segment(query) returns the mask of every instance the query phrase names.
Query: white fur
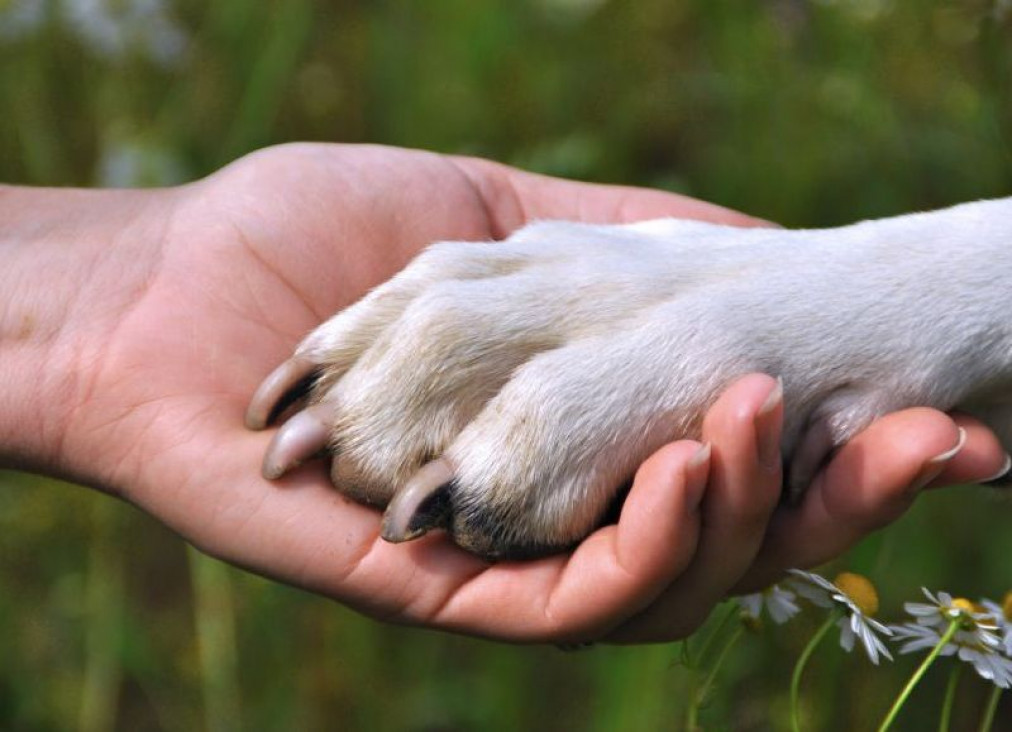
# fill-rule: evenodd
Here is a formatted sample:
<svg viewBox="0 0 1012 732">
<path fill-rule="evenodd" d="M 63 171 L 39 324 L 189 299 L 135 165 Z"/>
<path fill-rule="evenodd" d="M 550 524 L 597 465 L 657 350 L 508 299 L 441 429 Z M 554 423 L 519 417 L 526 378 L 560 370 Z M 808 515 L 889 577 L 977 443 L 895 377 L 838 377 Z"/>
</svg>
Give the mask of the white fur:
<svg viewBox="0 0 1012 732">
<path fill-rule="evenodd" d="M 697 434 L 701 414 L 727 384 L 747 372 L 762 371 L 783 378 L 786 414 L 783 454 L 793 456 L 807 434 L 817 454 L 821 434 L 838 446 L 883 413 L 914 405 L 967 409 L 981 416 L 1012 446 L 1012 299 L 1007 293 L 1012 272 L 1012 198 L 826 230 L 742 229 L 669 219 L 613 227 L 557 222 L 534 222 L 502 242 L 434 244 L 401 273 L 314 331 L 299 347 L 297 355 L 325 368 L 316 397 L 333 409 L 333 445 L 344 466 L 352 465 L 374 501 L 385 502 L 425 460 L 444 454 L 457 472 L 453 510 L 467 517 L 492 507 L 506 543 L 559 545 L 578 540 L 594 526 L 616 490 L 651 452 L 676 437 Z M 815 465 L 795 466 L 792 481 L 807 481 Z"/>
</svg>

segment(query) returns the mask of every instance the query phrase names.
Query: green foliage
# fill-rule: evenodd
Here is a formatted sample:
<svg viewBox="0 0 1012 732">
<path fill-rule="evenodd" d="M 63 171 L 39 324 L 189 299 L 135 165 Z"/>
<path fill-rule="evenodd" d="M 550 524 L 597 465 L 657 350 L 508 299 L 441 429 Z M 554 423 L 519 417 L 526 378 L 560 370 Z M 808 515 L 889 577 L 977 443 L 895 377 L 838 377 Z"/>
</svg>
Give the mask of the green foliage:
<svg viewBox="0 0 1012 732">
<path fill-rule="evenodd" d="M 488 0 L 329 0 L 178 0 L 168 8 L 169 29 L 134 22 L 111 47 L 87 35 L 88 24 L 65 19 L 70 0 L 0 0 L 0 181 L 36 184 L 162 185 L 204 175 L 239 155 L 270 143 L 301 139 L 382 143 L 477 154 L 556 174 L 679 190 L 791 225 L 824 225 L 1009 193 L 1012 188 L 1012 9 L 1008 0 L 689 0 Z M 545 648 L 517 648 L 374 624 L 330 603 L 190 555 L 179 540 L 138 512 L 81 489 L 16 474 L 0 474 L 0 727 L 7 729 L 349 729 L 354 730 L 553 729 L 650 730 L 679 728 L 689 681 L 676 647 L 602 649 L 569 655 Z M 889 616 L 923 584 L 970 596 L 1003 594 L 1010 582 L 1012 502 L 964 487 L 930 496 L 897 525 L 855 550 L 845 563 L 877 581 Z M 810 633 L 781 630 L 743 641 L 728 661 L 700 717 L 706 728 L 783 729 L 790 667 Z M 812 730 L 864 730 L 879 719 L 914 662 L 873 670 L 861 658 L 815 653 L 802 702 Z M 936 720 L 946 674 L 926 677 L 900 728 L 923 729 Z M 975 718 L 987 690 L 967 682 L 954 711 L 953 728 Z M 136 0 L 108 1 L 123 14 Z M 163 47 L 175 31 L 186 44 Z"/>
</svg>

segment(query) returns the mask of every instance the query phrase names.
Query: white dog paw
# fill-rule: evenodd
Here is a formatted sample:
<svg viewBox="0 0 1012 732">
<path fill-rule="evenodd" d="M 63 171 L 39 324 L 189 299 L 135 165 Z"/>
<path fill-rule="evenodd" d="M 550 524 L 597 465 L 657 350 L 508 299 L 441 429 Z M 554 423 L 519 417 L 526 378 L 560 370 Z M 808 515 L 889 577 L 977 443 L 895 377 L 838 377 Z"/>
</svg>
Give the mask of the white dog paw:
<svg viewBox="0 0 1012 732">
<path fill-rule="evenodd" d="M 333 454 L 332 481 L 338 489 L 364 502 L 387 507 L 383 536 L 399 542 L 440 526 L 462 546 L 488 558 L 530 556 L 573 545 L 596 527 L 639 464 L 665 442 L 698 434 L 702 415 L 723 388 L 742 374 L 759 371 L 784 378 L 786 415 L 783 443 L 790 490 L 802 491 L 830 452 L 881 414 L 915 403 L 949 408 L 985 377 L 987 369 L 968 365 L 954 378 L 970 346 L 964 329 L 987 326 L 970 318 L 939 327 L 945 319 L 917 309 L 925 275 L 903 270 L 905 239 L 919 247 L 930 228 L 912 216 L 907 226 L 859 225 L 831 232 L 748 230 L 669 220 L 622 226 L 594 226 L 553 222 L 533 224 L 500 243 L 440 243 L 426 250 L 400 274 L 316 329 L 258 390 L 246 418 L 251 428 L 263 428 L 308 392 L 304 407 L 279 430 L 264 460 L 264 475 L 273 478 L 325 450 Z M 878 231 L 899 248 L 897 254 L 877 249 Z M 884 287 L 892 299 L 880 303 Z"/>
</svg>

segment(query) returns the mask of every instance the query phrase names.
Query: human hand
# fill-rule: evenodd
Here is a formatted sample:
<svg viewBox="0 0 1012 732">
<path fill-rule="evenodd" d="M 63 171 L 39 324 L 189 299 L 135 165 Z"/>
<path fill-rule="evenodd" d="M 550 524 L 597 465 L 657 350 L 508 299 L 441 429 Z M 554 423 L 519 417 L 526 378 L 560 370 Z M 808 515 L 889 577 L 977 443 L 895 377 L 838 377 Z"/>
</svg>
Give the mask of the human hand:
<svg viewBox="0 0 1012 732">
<path fill-rule="evenodd" d="M 0 333 L 28 332 L 10 346 L 1 372 L 4 458 L 115 492 L 156 516 L 204 551 L 255 571 L 333 597 L 376 617 L 517 641 L 664 641 L 690 633 L 726 593 L 772 579 L 787 566 L 805 566 L 829 558 L 902 511 L 915 494 L 907 489 L 930 459 L 957 442 L 954 421 L 933 410 L 910 410 L 882 419 L 840 451 L 797 509 L 776 509 L 780 466 L 762 467 L 757 448 L 777 440 L 779 405 L 755 419 L 774 385 L 768 377 L 751 376 L 733 386 L 709 412 L 703 436 L 712 449 L 708 458 L 698 442 L 682 441 L 659 451 L 641 467 L 618 526 L 601 528 L 570 555 L 489 566 L 435 535 L 398 547 L 379 541 L 379 514 L 336 494 L 319 464 L 305 466 L 276 484 L 262 480 L 257 470 L 269 435 L 245 432 L 241 415 L 257 383 L 309 329 L 400 269 L 420 248 L 437 239 L 498 239 L 533 217 L 622 222 L 673 214 L 747 226 L 759 222 L 707 204 L 656 192 L 589 186 L 525 174 L 493 163 L 386 148 L 304 145 L 263 150 L 198 183 L 167 191 L 44 193 L 44 208 L 61 208 L 59 225 L 41 225 L 45 247 L 14 246 L 1 282 L 9 284 Z M 966 446 L 946 464 L 940 482 L 994 474 L 1004 455 L 989 431 L 962 418 L 967 434 Z M 0 195 L 0 211 L 12 212 L 25 193 Z"/>
</svg>

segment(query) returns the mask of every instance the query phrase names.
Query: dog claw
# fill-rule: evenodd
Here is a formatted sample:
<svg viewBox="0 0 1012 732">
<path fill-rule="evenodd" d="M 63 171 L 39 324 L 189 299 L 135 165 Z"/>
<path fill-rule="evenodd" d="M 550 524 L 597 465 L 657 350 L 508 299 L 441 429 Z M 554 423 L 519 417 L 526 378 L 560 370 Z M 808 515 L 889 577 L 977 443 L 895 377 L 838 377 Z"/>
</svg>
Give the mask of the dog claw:
<svg viewBox="0 0 1012 732">
<path fill-rule="evenodd" d="M 454 476 L 454 469 L 446 458 L 439 458 L 425 465 L 395 494 L 384 513 L 381 530 L 382 538 L 395 544 L 420 537 L 432 529 L 447 526 L 451 515 L 450 490 Z"/>
<path fill-rule="evenodd" d="M 298 412 L 279 429 L 267 449 L 262 467 L 262 475 L 269 480 L 276 480 L 325 448 L 329 439 L 330 429 L 323 416 L 324 408 L 318 405 Z"/>
<path fill-rule="evenodd" d="M 245 425 L 249 430 L 263 430 L 286 408 L 304 395 L 314 380 L 318 366 L 304 357 L 294 356 L 283 363 L 264 379 L 254 394 L 245 416 Z"/>
</svg>

